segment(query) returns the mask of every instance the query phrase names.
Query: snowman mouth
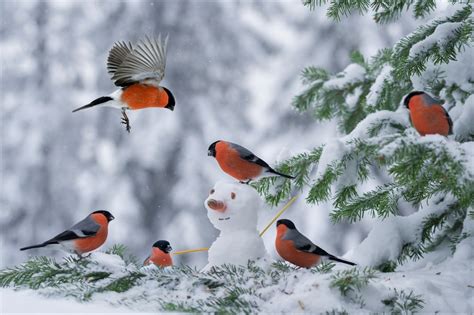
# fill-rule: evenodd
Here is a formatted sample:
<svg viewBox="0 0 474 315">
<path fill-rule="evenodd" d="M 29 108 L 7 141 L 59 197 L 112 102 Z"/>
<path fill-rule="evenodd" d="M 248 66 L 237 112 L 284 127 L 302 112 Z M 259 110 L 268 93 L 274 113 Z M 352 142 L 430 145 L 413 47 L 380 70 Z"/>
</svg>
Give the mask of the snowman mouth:
<svg viewBox="0 0 474 315">
<path fill-rule="evenodd" d="M 228 217 L 224 218 L 218 218 L 218 220 L 222 221 L 227 220 L 231 219 L 229 218 L 231 217 Z"/>
</svg>

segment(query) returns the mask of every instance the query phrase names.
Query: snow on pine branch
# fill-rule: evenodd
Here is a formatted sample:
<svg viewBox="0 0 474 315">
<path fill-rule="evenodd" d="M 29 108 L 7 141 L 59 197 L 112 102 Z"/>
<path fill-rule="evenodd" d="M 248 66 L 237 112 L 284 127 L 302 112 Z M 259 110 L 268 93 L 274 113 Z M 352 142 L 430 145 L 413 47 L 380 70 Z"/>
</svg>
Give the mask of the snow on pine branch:
<svg viewBox="0 0 474 315">
<path fill-rule="evenodd" d="M 472 256 L 448 258 L 445 263 L 416 270 L 405 269 L 395 273 L 381 273 L 362 264 L 396 257 L 396 253 L 387 252 L 387 246 L 378 246 L 378 242 L 385 241 L 389 243 L 400 236 L 396 230 L 400 226 L 390 225 L 387 220 L 387 232 L 377 241 L 373 235 L 373 243 L 380 252 L 372 250 L 363 257 L 368 248 L 360 246 L 357 256 L 363 266 L 349 268 L 331 263 L 323 263 L 312 269 L 296 269 L 285 263 L 264 261 L 250 262 L 245 266 L 225 265 L 202 272 L 186 266 L 178 266 L 162 269 L 153 265 L 141 267 L 124 259 L 123 247 L 116 248 L 109 253 L 94 252 L 90 257 L 79 260 L 74 257 L 67 257 L 63 262 L 43 257 L 36 257 L 18 266 L 0 271 L 0 287 L 30 292 L 34 290 L 43 299 L 52 298 L 56 301 L 74 299 L 86 305 L 97 306 L 111 305 L 111 313 L 116 306 L 122 311 L 142 312 L 243 313 L 267 312 L 271 313 L 304 312 L 313 313 L 396 312 L 469 312 L 464 303 L 454 303 L 465 297 L 469 288 L 469 260 Z M 406 218 L 405 230 L 412 233 L 416 220 Z M 441 292 L 437 289 L 440 283 L 451 283 L 452 289 Z M 425 210 L 416 216 L 421 217 Z M 404 233 L 408 238 L 410 233 Z"/>
<path fill-rule="evenodd" d="M 311 111 L 316 119 L 323 120 L 337 118 L 342 131 L 348 134 L 368 114 L 380 110 L 395 110 L 403 96 L 415 88 L 430 92 L 435 95 L 445 96 L 448 102 L 464 102 L 474 91 L 472 86 L 474 70 L 472 64 L 472 35 L 474 28 L 472 17 L 472 7 L 468 5 L 453 5 L 455 12 L 444 18 L 439 18 L 419 28 L 398 42 L 393 49 L 384 49 L 368 61 L 357 51 L 351 57 L 353 63 L 337 75 L 331 75 L 321 68 L 309 67 L 303 71 L 303 84 L 308 88 L 293 99 L 293 106 L 300 111 Z M 460 67 L 467 69 L 456 74 L 449 70 Z M 422 87 L 413 79 L 424 78 Z"/>
<path fill-rule="evenodd" d="M 397 78 L 406 78 L 415 74 L 419 75 L 426 70 L 428 61 L 432 61 L 435 64 L 447 63 L 456 59 L 456 55 L 466 49 L 472 48 L 472 34 L 474 30 L 474 22 L 472 16 L 473 10 L 472 6 L 468 4 L 461 7 L 450 16 L 439 18 L 427 24 L 420 27 L 412 33 L 399 41 L 394 48 L 394 53 L 393 62 Z"/>
<path fill-rule="evenodd" d="M 400 223 L 399 202 L 403 201 L 411 203 L 414 212 L 417 207 L 438 196 L 450 196 L 451 203 L 442 208 L 442 214 L 426 213 L 426 217 L 417 217 L 416 226 L 420 225 L 425 233 L 424 238 L 410 239 L 400 238 L 401 243 L 394 243 L 391 249 L 401 257 L 409 256 L 414 259 L 422 257 L 425 250 L 435 250 L 439 244 L 434 242 L 427 245 L 435 236 L 435 232 L 444 237 L 448 235 L 459 236 L 469 207 L 472 207 L 474 191 L 474 171 L 472 163 L 473 142 L 462 143 L 437 135 L 421 137 L 411 126 L 405 108 L 400 108 L 397 112 L 381 111 L 370 114 L 348 135 L 316 149 L 319 154 L 310 160 L 308 155 L 300 155 L 283 164 L 285 169 L 291 173 L 302 173 L 301 167 L 316 170 L 308 177 L 306 172 L 305 179 L 293 186 L 290 181 L 285 181 L 286 190 L 277 190 L 275 195 L 264 189 L 275 183 L 275 179 L 263 179 L 257 186 L 273 205 L 289 197 L 293 189 L 303 190 L 305 183 L 311 187 L 305 199 L 309 203 L 317 203 L 330 200 L 334 208 L 331 217 L 334 221 L 358 221 L 367 216 L 384 219 Z M 381 181 L 373 169 L 385 171 L 390 177 Z M 377 185 L 373 190 L 363 192 L 363 188 L 368 181 Z M 446 241 L 454 248 L 461 238 L 453 237 Z M 420 224 L 426 218 L 426 225 Z M 405 261 L 400 258 L 399 263 Z"/>
</svg>

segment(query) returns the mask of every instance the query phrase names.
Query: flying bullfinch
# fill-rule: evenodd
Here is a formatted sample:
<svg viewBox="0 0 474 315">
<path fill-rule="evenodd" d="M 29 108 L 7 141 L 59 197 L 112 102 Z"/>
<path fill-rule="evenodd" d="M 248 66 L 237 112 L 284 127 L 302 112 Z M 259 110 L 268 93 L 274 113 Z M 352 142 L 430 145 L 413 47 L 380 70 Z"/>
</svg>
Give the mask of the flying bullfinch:
<svg viewBox="0 0 474 315">
<path fill-rule="evenodd" d="M 144 266 L 148 265 L 153 264 L 159 267 L 165 267 L 172 266 L 173 262 L 170 253 L 172 249 L 169 242 L 165 240 L 159 240 L 153 244 L 152 250 L 150 256 L 146 258 L 143 264 Z"/>
<path fill-rule="evenodd" d="M 129 42 L 120 41 L 115 43 L 109 53 L 107 64 L 107 69 L 115 85 L 120 87 L 120 89 L 107 96 L 100 97 L 88 104 L 73 110 L 74 112 L 99 105 L 114 107 L 122 110 L 122 123 L 126 125 L 126 130 L 130 132 L 130 125 L 126 110 L 135 110 L 152 107 L 165 108 L 173 111 L 175 106 L 175 99 L 172 93 L 165 87 L 160 86 L 160 83 L 164 77 L 166 62 L 166 52 L 168 37 L 162 42 L 160 34 L 157 39 L 151 39 L 148 37 L 140 41 L 134 46 Z"/>
<path fill-rule="evenodd" d="M 237 144 L 221 140 L 218 140 L 210 145 L 208 149 L 208 156 L 213 156 L 217 161 L 222 170 L 229 175 L 243 183 L 248 183 L 253 180 L 263 177 L 276 175 L 291 179 L 296 178 L 291 176 L 277 172 L 264 161 L 245 148 Z"/>
<path fill-rule="evenodd" d="M 435 99 L 423 91 L 413 91 L 404 98 L 404 104 L 409 110 L 411 120 L 415 129 L 423 136 L 429 134 L 439 134 L 445 136 L 452 134 L 453 123 L 448 113 L 441 104 L 441 101 Z"/>
<path fill-rule="evenodd" d="M 106 240 L 108 232 L 108 223 L 113 220 L 114 216 L 109 212 L 104 210 L 99 210 L 93 212 L 84 219 L 67 230 L 44 242 L 43 243 L 26 247 L 20 249 L 21 251 L 36 248 L 44 247 L 53 244 L 60 244 L 68 250 L 75 253 L 80 256 L 85 253 L 92 251 L 100 247 Z"/>
<path fill-rule="evenodd" d="M 318 264 L 322 257 L 326 257 L 330 260 L 352 265 L 356 265 L 356 264 L 336 257 L 328 253 L 313 243 L 296 229 L 294 223 L 286 219 L 277 220 L 277 233 L 275 243 L 276 249 L 279 255 L 285 260 L 299 267 L 310 268 Z"/>
</svg>

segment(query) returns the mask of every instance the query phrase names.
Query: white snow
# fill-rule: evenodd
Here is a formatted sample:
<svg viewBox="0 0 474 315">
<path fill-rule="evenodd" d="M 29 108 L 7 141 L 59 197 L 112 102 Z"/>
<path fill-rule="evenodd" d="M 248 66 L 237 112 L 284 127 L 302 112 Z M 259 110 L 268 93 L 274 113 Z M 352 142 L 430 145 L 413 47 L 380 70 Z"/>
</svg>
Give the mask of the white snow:
<svg viewBox="0 0 474 315">
<path fill-rule="evenodd" d="M 369 93 L 368 93 L 366 101 L 368 106 L 376 106 L 382 89 L 385 82 L 390 80 L 392 78 L 391 75 L 391 71 L 394 69 L 389 65 L 384 65 L 382 69 L 372 85 L 371 85 Z"/>
<path fill-rule="evenodd" d="M 442 49 L 445 44 L 449 41 L 452 36 L 454 36 L 454 31 L 459 28 L 463 24 L 460 22 L 447 22 L 437 26 L 434 32 L 423 40 L 417 43 L 411 47 L 409 54 L 409 58 L 412 59 L 418 55 L 424 53 L 435 45 L 439 46 Z"/>
<path fill-rule="evenodd" d="M 43 296 L 32 290 L 27 290 L 15 291 L 11 289 L 0 288 L 0 314 L 16 313 L 43 313 L 48 314 L 53 313 L 66 314 L 70 313 L 79 314 L 108 314 L 121 313 L 119 314 L 131 313 L 130 309 L 122 307 L 116 307 L 111 305 L 105 301 L 96 301 L 89 303 L 82 303 L 78 302 L 72 298 L 56 298 Z"/>
<path fill-rule="evenodd" d="M 327 81 L 322 86 L 327 89 L 341 89 L 346 86 L 363 80 L 366 72 L 364 68 L 358 64 L 350 64 L 340 73 L 334 78 Z"/>
<path fill-rule="evenodd" d="M 280 274 L 276 281 L 271 275 L 276 270 L 269 266 L 267 261 L 255 263 L 265 273 L 255 275 L 245 268 L 238 282 L 231 286 L 255 290 L 253 294 L 242 294 L 239 299 L 258 305 L 259 313 L 322 313 L 335 309 L 344 310 L 350 313 L 386 313 L 390 311 L 381 300 L 393 297 L 395 289 L 420 295 L 424 302 L 422 313 L 472 313 L 474 309 L 473 288 L 472 277 L 474 270 L 471 262 L 474 257 L 472 247 L 472 237 L 461 242 L 455 255 L 436 262 L 428 255 L 415 269 L 409 265 L 400 267 L 394 272 L 375 274 L 375 278 L 359 292 L 349 292 L 348 297 L 343 297 L 337 289 L 330 286 L 335 271 L 346 270 L 346 266 L 338 265 L 328 274 L 314 273 L 306 269 L 294 269 Z M 81 296 L 80 286 L 67 285 L 56 288 L 43 288 L 36 291 L 28 290 L 15 291 L 8 289 L 0 289 L 1 312 L 87 313 L 162 312 L 164 303 L 182 304 L 186 306 L 201 305 L 213 299 L 228 296 L 227 288 L 219 286 L 211 290 L 197 277 L 227 284 L 230 275 L 195 272 L 190 276 L 173 275 L 175 269 L 139 268 L 145 276 L 142 281 L 123 293 L 110 292 L 94 293 L 87 302 L 79 303 L 71 296 Z M 390 239 L 382 238 L 377 248 L 383 248 Z M 362 304 L 352 302 L 358 295 L 362 296 Z M 106 266 L 102 265 L 97 260 L 99 270 L 108 270 Z M 121 276 L 123 272 L 113 273 L 113 279 Z M 168 276 L 171 281 L 159 282 Z M 472 222 L 466 232 L 472 232 Z M 117 264 L 113 269 L 118 269 L 123 264 Z M 373 252 L 368 252 L 367 256 L 372 256 Z"/>
<path fill-rule="evenodd" d="M 255 190 L 251 186 L 234 182 L 220 181 L 214 185 L 213 190 L 205 201 L 204 204 L 207 210 L 208 217 L 211 222 L 220 232 L 219 236 L 212 244 L 208 253 L 208 264 L 203 270 L 207 270 L 212 266 L 228 263 L 239 265 L 246 265 L 248 261 L 267 256 L 263 241 L 257 230 L 258 216 L 258 212 L 264 207 L 261 198 Z M 222 212 L 213 210 L 208 203 L 212 200 L 225 204 L 226 209 Z"/>
<path fill-rule="evenodd" d="M 396 260 L 400 253 L 403 244 L 410 243 L 416 243 L 420 238 L 420 227 L 423 221 L 428 215 L 441 213 L 445 211 L 446 207 L 454 202 L 453 197 L 447 196 L 440 202 L 439 196 L 435 196 L 426 203 L 421 205 L 419 210 L 414 214 L 407 216 L 396 216 L 381 220 L 375 226 L 364 241 L 345 255 L 346 259 L 357 261 L 359 265 L 366 266 L 376 266 L 388 260 Z"/>
<path fill-rule="evenodd" d="M 474 137 L 474 124 L 473 120 L 474 114 L 474 95 L 470 95 L 465 102 L 463 106 L 456 106 L 456 110 L 457 108 L 461 112 L 456 115 L 458 117 L 453 125 L 453 133 L 461 138 L 465 138 L 469 136 Z"/>
</svg>

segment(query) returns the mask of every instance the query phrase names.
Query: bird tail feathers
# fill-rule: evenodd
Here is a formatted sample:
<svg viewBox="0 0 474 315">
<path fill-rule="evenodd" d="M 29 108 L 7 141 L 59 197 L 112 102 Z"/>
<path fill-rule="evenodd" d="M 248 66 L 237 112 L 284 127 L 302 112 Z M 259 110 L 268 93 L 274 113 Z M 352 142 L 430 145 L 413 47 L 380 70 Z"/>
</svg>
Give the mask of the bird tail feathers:
<svg viewBox="0 0 474 315">
<path fill-rule="evenodd" d="M 29 246 L 21 248 L 20 247 L 20 251 L 28 250 L 31 249 L 44 247 L 51 244 L 58 244 L 58 242 L 56 241 L 46 241 L 46 242 L 39 244 Z"/>
<path fill-rule="evenodd" d="M 329 260 L 331 260 L 347 264 L 352 266 L 356 265 L 355 263 L 341 259 L 334 256 L 328 256 Z"/>
<path fill-rule="evenodd" d="M 72 112 L 80 111 L 81 110 L 96 106 L 107 102 L 113 100 L 113 98 L 108 96 L 104 96 L 100 97 L 88 104 L 75 109 Z"/>
<path fill-rule="evenodd" d="M 272 169 L 270 169 L 269 172 L 289 179 L 295 179 L 296 177 L 284 174 L 279 172 Z"/>
</svg>

